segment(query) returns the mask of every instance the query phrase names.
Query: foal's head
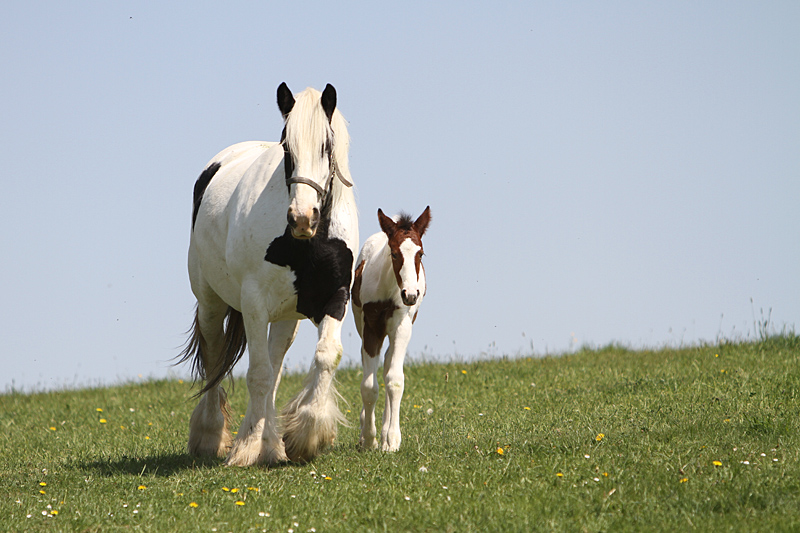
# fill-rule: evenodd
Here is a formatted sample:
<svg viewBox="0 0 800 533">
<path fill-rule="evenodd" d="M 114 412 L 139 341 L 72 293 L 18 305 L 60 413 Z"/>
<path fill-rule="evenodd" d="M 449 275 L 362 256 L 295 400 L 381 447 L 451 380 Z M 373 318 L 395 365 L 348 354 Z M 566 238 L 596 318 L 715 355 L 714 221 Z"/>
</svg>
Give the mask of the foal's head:
<svg viewBox="0 0 800 533">
<path fill-rule="evenodd" d="M 401 214 L 396 223 L 392 218 L 388 217 L 379 208 L 378 216 L 381 229 L 388 236 L 388 245 L 391 257 L 393 269 L 403 302 L 407 307 L 415 304 L 420 295 L 420 286 L 419 277 L 423 253 L 422 238 L 430 222 L 430 208 L 426 207 L 424 211 L 414 222 L 408 214 Z"/>
<path fill-rule="evenodd" d="M 329 205 L 336 175 L 341 176 L 342 167 L 346 168 L 349 139 L 344 120 L 336 108 L 337 98 L 335 88 L 329 83 L 322 93 L 310 88 L 294 96 L 283 82 L 278 88 L 277 94 L 278 106 L 283 116 L 285 124 L 281 141 L 284 148 L 284 167 L 290 202 L 287 214 L 287 220 L 293 236 L 298 239 L 309 239 L 315 235 L 325 206 Z"/>
</svg>

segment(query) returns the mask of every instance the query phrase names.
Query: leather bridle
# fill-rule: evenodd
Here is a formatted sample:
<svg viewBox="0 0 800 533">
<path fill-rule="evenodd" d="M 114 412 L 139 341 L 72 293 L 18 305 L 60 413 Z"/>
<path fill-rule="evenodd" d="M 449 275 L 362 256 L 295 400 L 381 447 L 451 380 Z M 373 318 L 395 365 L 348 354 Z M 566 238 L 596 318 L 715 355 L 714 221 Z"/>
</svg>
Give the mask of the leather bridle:
<svg viewBox="0 0 800 533">
<path fill-rule="evenodd" d="M 319 194 L 320 198 L 324 198 L 332 183 L 334 176 L 338 178 L 346 187 L 351 187 L 354 185 L 346 179 L 341 173 L 338 168 L 335 161 L 332 150 L 330 150 L 329 155 L 330 164 L 329 173 L 325 183 L 324 187 L 312 180 L 308 178 L 300 176 L 290 177 L 286 177 L 286 182 L 287 186 L 294 184 L 304 184 L 312 187 Z M 290 153 L 286 150 L 285 157 L 291 157 Z"/>
</svg>

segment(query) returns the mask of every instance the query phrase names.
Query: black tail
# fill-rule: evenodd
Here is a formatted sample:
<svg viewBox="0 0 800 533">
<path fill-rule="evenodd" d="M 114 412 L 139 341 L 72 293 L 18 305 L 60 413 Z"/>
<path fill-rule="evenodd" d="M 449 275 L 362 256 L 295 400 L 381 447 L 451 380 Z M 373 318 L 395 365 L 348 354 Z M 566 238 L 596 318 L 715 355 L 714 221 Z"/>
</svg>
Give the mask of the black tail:
<svg viewBox="0 0 800 533">
<path fill-rule="evenodd" d="M 246 337 L 242 314 L 238 311 L 229 307 L 225 317 L 224 330 L 224 344 L 222 357 L 214 361 L 209 361 L 207 344 L 199 327 L 197 311 L 190 331 L 190 337 L 185 347 L 177 357 L 176 365 L 189 361 L 191 365 L 193 378 L 207 383 L 195 396 L 200 396 L 221 382 L 225 377 L 229 375 L 236 363 L 240 360 L 246 349 Z"/>
</svg>

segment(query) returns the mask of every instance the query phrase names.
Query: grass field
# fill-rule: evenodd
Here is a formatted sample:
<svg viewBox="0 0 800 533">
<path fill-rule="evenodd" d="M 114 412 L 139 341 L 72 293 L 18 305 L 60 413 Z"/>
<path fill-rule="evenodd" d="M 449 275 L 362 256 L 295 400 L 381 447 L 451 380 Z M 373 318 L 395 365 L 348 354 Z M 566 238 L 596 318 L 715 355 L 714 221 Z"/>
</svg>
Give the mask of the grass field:
<svg viewBox="0 0 800 533">
<path fill-rule="evenodd" d="M 753 343 L 734 343 L 654 351 L 634 351 L 613 347 L 548 358 L 523 358 L 466 364 L 420 364 L 407 367 L 402 448 L 395 454 L 357 452 L 360 371 L 346 368 L 338 373 L 339 389 L 349 404 L 342 406 L 352 427 L 341 429 L 334 448 L 310 464 L 274 468 L 225 468 L 219 460 L 195 460 L 184 453 L 193 401 L 191 383 L 160 381 L 102 389 L 1 396 L 0 528 L 11 530 L 286 531 L 647 531 L 678 530 L 800 531 L 800 338 L 792 333 Z M 278 398 L 281 404 L 300 387 L 302 376 L 286 376 Z M 231 398 L 238 419 L 246 405 L 246 386 L 239 381 Z"/>
</svg>

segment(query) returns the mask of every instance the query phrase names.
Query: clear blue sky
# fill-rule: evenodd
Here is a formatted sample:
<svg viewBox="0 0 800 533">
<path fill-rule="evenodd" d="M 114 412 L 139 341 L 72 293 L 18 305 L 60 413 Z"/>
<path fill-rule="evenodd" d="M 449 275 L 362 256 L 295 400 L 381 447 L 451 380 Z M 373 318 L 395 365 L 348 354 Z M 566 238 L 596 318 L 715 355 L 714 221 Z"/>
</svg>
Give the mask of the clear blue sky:
<svg viewBox="0 0 800 533">
<path fill-rule="evenodd" d="M 352 136 L 351 167 L 357 190 L 362 241 L 378 229 L 375 211 L 419 213 L 430 204 L 434 219 L 425 240 L 429 289 L 410 345 L 410 357 L 450 358 L 567 351 L 581 345 L 658 346 L 753 335 L 753 320 L 770 309 L 776 329 L 800 323 L 800 2 L 456 2 L 348 3 L 342 8 L 326 2 L 94 2 L 62 3 L 10 2 L 0 19 L 0 107 L 3 198 L 0 219 L 2 262 L 0 321 L 4 369 L 0 390 L 100 384 L 167 374 L 191 321 L 194 303 L 186 272 L 192 186 L 203 165 L 221 148 L 243 140 L 278 140 L 282 128 L 274 91 L 283 80 L 295 91 L 334 84 Z M 315 331 L 307 322 L 285 362 L 290 369 L 305 368 L 311 360 Z M 360 360 L 357 336 L 349 314 L 343 338 L 346 363 Z"/>
</svg>

